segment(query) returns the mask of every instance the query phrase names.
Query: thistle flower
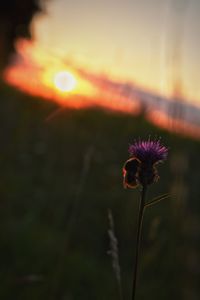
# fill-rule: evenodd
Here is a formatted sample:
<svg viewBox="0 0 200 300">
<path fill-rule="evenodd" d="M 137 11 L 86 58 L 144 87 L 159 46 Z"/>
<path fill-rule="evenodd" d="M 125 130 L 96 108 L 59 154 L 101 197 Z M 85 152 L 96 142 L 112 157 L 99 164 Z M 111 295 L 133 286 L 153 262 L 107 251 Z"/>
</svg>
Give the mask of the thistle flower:
<svg viewBox="0 0 200 300">
<path fill-rule="evenodd" d="M 132 300 L 135 300 L 137 283 L 138 265 L 140 248 L 142 229 L 142 224 L 145 207 L 147 207 L 158 202 L 166 197 L 166 195 L 159 197 L 151 202 L 146 202 L 146 194 L 148 185 L 149 185 L 155 182 L 159 179 L 157 168 L 157 164 L 163 162 L 167 158 L 168 152 L 167 148 L 161 144 L 160 140 L 150 140 L 150 138 L 144 142 L 140 140 L 129 146 L 130 157 L 125 163 L 123 167 L 123 182 L 125 188 L 135 188 L 139 185 L 141 185 L 139 210 L 138 217 L 138 221 L 136 241 L 135 262 L 134 267 L 132 291 Z"/>
<path fill-rule="evenodd" d="M 168 153 L 168 149 L 160 143 L 160 140 L 152 140 L 148 139 L 147 141 L 142 141 L 140 140 L 129 146 L 129 151 L 131 158 L 126 161 L 123 168 L 124 186 L 125 188 L 129 187 L 130 188 L 136 188 L 139 184 L 143 186 L 145 185 L 149 185 L 155 182 L 159 179 L 158 173 L 156 167 L 157 164 L 164 161 L 167 157 Z"/>
</svg>

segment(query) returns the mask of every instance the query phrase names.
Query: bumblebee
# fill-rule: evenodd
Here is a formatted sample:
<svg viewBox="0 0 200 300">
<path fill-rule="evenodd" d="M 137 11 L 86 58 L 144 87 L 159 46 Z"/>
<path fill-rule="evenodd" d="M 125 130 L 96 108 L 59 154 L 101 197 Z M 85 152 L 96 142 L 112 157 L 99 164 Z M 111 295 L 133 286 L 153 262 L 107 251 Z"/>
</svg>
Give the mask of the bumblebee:
<svg viewBox="0 0 200 300">
<path fill-rule="evenodd" d="M 138 159 L 134 158 L 129 158 L 125 163 L 123 167 L 123 184 L 124 188 L 136 188 L 138 185 L 138 180 L 137 180 L 139 163 Z"/>
<path fill-rule="evenodd" d="M 156 167 L 156 164 L 150 165 L 143 163 L 140 162 L 137 158 L 133 157 L 133 158 L 128 159 L 125 163 L 123 167 L 123 184 L 124 188 L 136 188 L 139 184 L 144 185 L 149 185 L 153 183 L 158 181 L 159 177 Z"/>
</svg>

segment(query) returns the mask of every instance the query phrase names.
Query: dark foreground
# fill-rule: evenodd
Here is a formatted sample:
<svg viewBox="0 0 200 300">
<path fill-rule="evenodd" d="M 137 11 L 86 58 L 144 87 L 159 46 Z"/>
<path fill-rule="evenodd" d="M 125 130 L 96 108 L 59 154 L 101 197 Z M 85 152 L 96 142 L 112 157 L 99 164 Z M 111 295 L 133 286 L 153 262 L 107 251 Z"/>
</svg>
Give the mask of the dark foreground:
<svg viewBox="0 0 200 300">
<path fill-rule="evenodd" d="M 116 233 L 118 240 L 124 300 L 130 300 L 133 263 L 134 259 L 139 190 L 124 190 L 122 184 L 122 167 L 128 156 L 128 146 L 136 137 L 146 138 L 150 135 L 155 136 L 162 136 L 162 142 L 170 148 L 169 160 L 159 168 L 160 178 L 159 182 L 149 188 L 148 199 L 168 192 L 173 196 L 146 211 L 143 230 L 143 239 L 137 295 L 137 300 L 147 299 L 162 300 L 174 299 L 193 300 L 199 299 L 200 295 L 199 279 L 200 273 L 200 191 L 199 187 L 200 143 L 164 132 L 148 123 L 142 118 L 101 111 L 96 109 L 78 111 L 72 110 L 64 110 L 54 118 L 48 120 L 49 116 L 57 109 L 56 105 L 26 96 L 1 84 L 0 137 L 0 225 L 0 299 L 7 300 L 45 300 L 114 300 L 119 299 L 110 257 L 107 253 L 109 248 L 107 211 L 111 209 L 114 217 Z"/>
</svg>

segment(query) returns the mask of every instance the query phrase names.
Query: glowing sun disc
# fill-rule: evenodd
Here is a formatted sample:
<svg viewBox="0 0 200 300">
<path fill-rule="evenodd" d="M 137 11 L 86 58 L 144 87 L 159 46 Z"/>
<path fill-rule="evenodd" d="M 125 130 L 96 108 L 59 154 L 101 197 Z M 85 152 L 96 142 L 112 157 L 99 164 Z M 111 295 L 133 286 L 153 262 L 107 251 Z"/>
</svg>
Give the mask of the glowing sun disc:
<svg viewBox="0 0 200 300">
<path fill-rule="evenodd" d="M 62 71 L 57 73 L 56 73 L 54 77 L 54 83 L 57 89 L 63 92 L 71 91 L 75 88 L 76 84 L 76 80 L 74 76 L 70 73 L 66 71 Z"/>
</svg>

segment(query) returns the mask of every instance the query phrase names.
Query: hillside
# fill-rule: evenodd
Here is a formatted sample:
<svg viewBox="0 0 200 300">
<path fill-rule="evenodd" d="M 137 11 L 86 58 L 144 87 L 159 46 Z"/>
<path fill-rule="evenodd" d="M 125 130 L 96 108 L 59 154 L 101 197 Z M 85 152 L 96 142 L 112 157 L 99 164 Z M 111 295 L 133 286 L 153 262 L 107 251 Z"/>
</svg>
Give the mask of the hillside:
<svg viewBox="0 0 200 300">
<path fill-rule="evenodd" d="M 171 197 L 146 211 L 143 234 L 142 253 L 140 261 L 140 278 L 138 284 L 138 300 L 147 298 L 156 300 L 181 299 L 199 299 L 200 289 L 198 284 L 200 255 L 200 221 L 200 191 L 199 187 L 200 143 L 192 140 L 173 135 L 154 127 L 141 116 L 137 117 L 100 110 L 96 108 L 84 110 L 63 110 L 53 118 L 47 118 L 58 108 L 55 104 L 25 95 L 1 83 L 0 138 L 1 142 L 0 155 L 0 174 L 1 224 L 0 231 L 1 275 L 0 299 L 31 300 L 55 299 L 82 300 L 110 300 L 118 299 L 116 284 L 109 255 L 108 223 L 107 210 L 111 209 L 114 217 L 116 234 L 118 239 L 124 299 L 130 299 L 136 230 L 139 190 L 124 190 L 122 184 L 122 167 L 128 156 L 128 146 L 134 139 L 161 136 L 163 143 L 169 147 L 170 153 L 168 161 L 159 167 L 160 181 L 149 188 L 148 195 L 149 200 L 163 193 L 170 193 Z"/>
</svg>

